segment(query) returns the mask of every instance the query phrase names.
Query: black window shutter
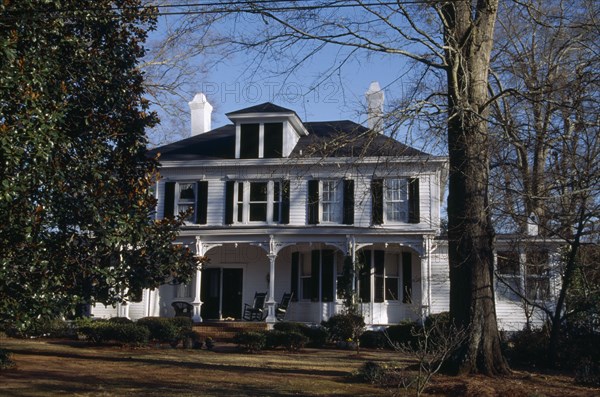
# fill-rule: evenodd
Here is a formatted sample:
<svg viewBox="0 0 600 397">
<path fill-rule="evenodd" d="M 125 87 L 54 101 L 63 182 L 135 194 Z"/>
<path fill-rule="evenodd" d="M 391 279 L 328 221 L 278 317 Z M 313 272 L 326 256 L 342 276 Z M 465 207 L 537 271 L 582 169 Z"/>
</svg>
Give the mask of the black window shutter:
<svg viewBox="0 0 600 397">
<path fill-rule="evenodd" d="M 373 179 L 371 183 L 372 209 L 372 223 L 375 225 L 379 225 L 383 223 L 383 179 Z"/>
<path fill-rule="evenodd" d="M 343 180 L 343 223 L 347 225 L 352 225 L 354 222 L 354 180 Z"/>
<path fill-rule="evenodd" d="M 208 197 L 207 199 L 208 191 L 208 181 L 198 181 L 196 185 L 197 198 L 196 196 L 197 203 L 196 208 L 196 223 L 204 225 L 207 224 L 207 215 Z"/>
<path fill-rule="evenodd" d="M 309 180 L 308 183 L 308 224 L 318 224 L 319 222 L 318 216 L 319 212 L 319 180 Z"/>
<path fill-rule="evenodd" d="M 420 212 L 419 208 L 420 204 L 419 193 L 419 178 L 411 178 L 408 182 L 408 192 L 409 210 L 408 219 L 409 223 L 420 223 Z"/>
<path fill-rule="evenodd" d="M 225 224 L 229 225 L 233 224 L 233 217 L 234 195 L 234 189 L 235 181 L 226 181 L 225 201 Z"/>
<path fill-rule="evenodd" d="M 290 208 L 290 180 L 283 180 L 281 186 L 282 190 L 281 195 L 282 193 L 282 199 L 281 220 L 281 224 L 289 224 Z"/>
<path fill-rule="evenodd" d="M 403 303 L 412 303 L 412 254 L 409 252 L 402 252 L 402 272 L 403 294 Z"/>
<path fill-rule="evenodd" d="M 175 191 L 175 182 L 165 182 L 164 205 L 164 218 L 174 218 Z"/>
<path fill-rule="evenodd" d="M 320 278 L 319 280 L 320 272 L 320 250 L 313 250 L 311 253 L 311 301 L 315 302 L 319 302 L 319 290 Z"/>
<path fill-rule="evenodd" d="M 291 256 L 291 285 L 290 290 L 292 294 L 292 300 L 297 302 L 298 298 L 298 294 L 299 272 L 299 252 L 293 252 Z"/>
<path fill-rule="evenodd" d="M 364 250 L 359 253 L 359 259 L 362 265 L 360 272 L 360 276 L 359 280 L 360 284 L 359 295 L 362 302 L 370 302 L 370 283 L 371 261 L 371 250 Z"/>
<path fill-rule="evenodd" d="M 375 282 L 375 291 L 374 302 L 383 302 L 385 294 L 384 285 L 384 263 L 385 255 L 383 250 L 374 250 L 374 260 Z"/>
<path fill-rule="evenodd" d="M 322 287 L 321 294 L 323 302 L 332 302 L 334 299 L 334 250 L 322 250 L 321 277 L 321 283 Z"/>
</svg>

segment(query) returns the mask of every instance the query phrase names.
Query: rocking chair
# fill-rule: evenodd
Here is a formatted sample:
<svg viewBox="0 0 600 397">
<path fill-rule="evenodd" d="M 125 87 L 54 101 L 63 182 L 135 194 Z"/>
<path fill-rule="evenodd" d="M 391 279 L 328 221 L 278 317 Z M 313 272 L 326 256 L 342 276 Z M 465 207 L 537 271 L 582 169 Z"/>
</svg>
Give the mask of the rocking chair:
<svg viewBox="0 0 600 397">
<path fill-rule="evenodd" d="M 182 301 L 174 301 L 176 302 L 172 302 L 172 307 L 174 308 L 175 312 L 175 317 L 187 317 L 191 318 L 193 313 L 193 307 L 190 303 Z"/>
<path fill-rule="evenodd" d="M 254 300 L 252 305 L 244 304 L 244 310 L 243 319 L 249 321 L 262 321 L 265 316 L 265 309 L 264 307 L 266 299 L 267 293 L 255 293 Z"/>
<path fill-rule="evenodd" d="M 276 318 L 276 319 L 280 321 L 284 320 L 289 306 L 293 296 L 293 292 L 291 293 L 284 293 L 282 297 L 281 302 L 277 304 L 275 312 Z"/>
</svg>

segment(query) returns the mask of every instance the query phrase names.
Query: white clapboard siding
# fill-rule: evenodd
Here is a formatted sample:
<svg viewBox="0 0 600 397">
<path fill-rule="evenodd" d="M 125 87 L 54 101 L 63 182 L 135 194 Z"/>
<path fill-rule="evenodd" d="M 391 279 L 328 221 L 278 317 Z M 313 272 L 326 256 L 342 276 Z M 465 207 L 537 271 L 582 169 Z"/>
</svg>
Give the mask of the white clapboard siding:
<svg viewBox="0 0 600 397">
<path fill-rule="evenodd" d="M 450 286 L 448 260 L 448 253 L 446 245 L 439 245 L 431 256 L 431 277 L 430 281 L 431 297 L 431 313 L 438 313 L 450 310 L 449 309 Z"/>
</svg>

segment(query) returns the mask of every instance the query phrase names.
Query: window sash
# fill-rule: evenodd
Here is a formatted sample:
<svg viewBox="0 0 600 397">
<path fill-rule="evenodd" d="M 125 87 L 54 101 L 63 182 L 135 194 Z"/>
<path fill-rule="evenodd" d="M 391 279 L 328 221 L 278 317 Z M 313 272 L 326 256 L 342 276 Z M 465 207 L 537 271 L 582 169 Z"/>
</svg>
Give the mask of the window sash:
<svg viewBox="0 0 600 397">
<path fill-rule="evenodd" d="M 407 222 L 408 191 L 408 184 L 406 179 L 387 179 L 385 182 L 385 206 L 386 222 Z"/>
<path fill-rule="evenodd" d="M 322 217 L 321 218 L 323 222 L 338 223 L 340 222 L 341 208 L 339 181 L 322 181 L 321 198 Z"/>
</svg>

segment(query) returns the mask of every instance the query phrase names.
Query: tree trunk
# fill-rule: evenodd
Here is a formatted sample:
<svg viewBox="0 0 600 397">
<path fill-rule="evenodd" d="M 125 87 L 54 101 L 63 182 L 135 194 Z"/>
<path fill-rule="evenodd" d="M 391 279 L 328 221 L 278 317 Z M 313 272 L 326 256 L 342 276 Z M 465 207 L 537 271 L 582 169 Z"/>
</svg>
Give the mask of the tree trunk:
<svg viewBox="0 0 600 397">
<path fill-rule="evenodd" d="M 450 295 L 450 313 L 457 326 L 466 329 L 468 336 L 464 343 L 454 354 L 449 365 L 449 371 L 456 373 L 483 373 L 489 375 L 505 374 L 509 372 L 508 365 L 502 354 L 496 316 L 493 283 L 493 253 L 494 235 L 488 201 L 489 156 L 487 121 L 488 72 L 498 0 L 479 1 L 474 11 L 469 0 L 446 3 L 442 9 L 446 25 L 445 36 L 448 84 L 449 115 L 448 128 L 448 138 L 450 165 L 448 208 L 449 223 Z"/>
</svg>

